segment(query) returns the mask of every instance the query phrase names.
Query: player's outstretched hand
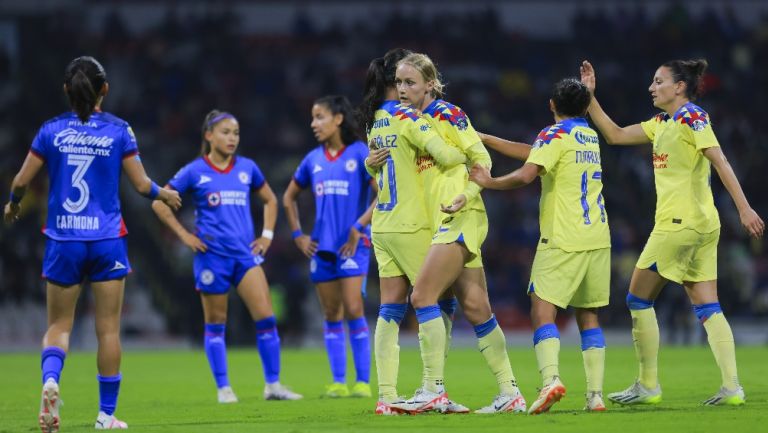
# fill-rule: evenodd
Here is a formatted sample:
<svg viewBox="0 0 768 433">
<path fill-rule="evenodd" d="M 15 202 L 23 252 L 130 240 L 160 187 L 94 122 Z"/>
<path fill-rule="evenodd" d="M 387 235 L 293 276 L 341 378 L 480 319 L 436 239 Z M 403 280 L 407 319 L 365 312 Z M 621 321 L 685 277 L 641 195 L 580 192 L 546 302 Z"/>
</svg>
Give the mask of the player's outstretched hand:
<svg viewBox="0 0 768 433">
<path fill-rule="evenodd" d="M 250 246 L 252 250 L 252 254 L 257 255 L 261 255 L 262 257 L 266 256 L 267 251 L 271 244 L 272 240 L 265 237 L 261 237 L 250 243 Z"/>
<path fill-rule="evenodd" d="M 590 62 L 585 60 L 580 67 L 581 82 L 586 86 L 591 94 L 593 94 L 596 86 L 596 78 L 594 69 Z"/>
<path fill-rule="evenodd" d="M 453 201 L 450 206 L 446 206 L 441 203 L 441 211 L 448 214 L 452 214 L 457 212 L 461 210 L 466 204 L 467 200 L 465 194 L 459 194 Z"/>
<path fill-rule="evenodd" d="M 181 240 L 184 244 L 195 252 L 200 252 L 205 253 L 207 250 L 207 246 L 200 238 L 193 234 L 189 233 L 187 235 L 183 236 Z"/>
<path fill-rule="evenodd" d="M 6 224 L 11 224 L 17 221 L 19 217 L 19 215 L 21 208 L 20 204 L 11 202 L 10 201 L 5 205 L 4 212 L 4 220 Z"/>
<path fill-rule="evenodd" d="M 386 161 L 389 156 L 390 152 L 388 148 L 381 148 L 379 149 L 371 150 L 368 156 L 365 161 L 365 164 L 372 168 L 376 168 L 377 169 L 383 165 Z"/>
<path fill-rule="evenodd" d="M 747 209 L 747 210 L 740 214 L 740 219 L 743 226 L 750 236 L 756 239 L 762 237 L 764 232 L 765 226 L 764 222 L 755 211 L 751 208 Z"/>
<path fill-rule="evenodd" d="M 363 234 L 354 227 L 351 227 L 349 231 L 348 239 L 341 247 L 338 252 L 342 259 L 346 259 L 355 256 L 357 248 L 359 244 L 359 241 Z"/>
<path fill-rule="evenodd" d="M 487 167 L 477 164 L 476 164 L 471 168 L 469 176 L 469 180 L 476 183 L 484 188 L 488 188 L 492 178 L 489 170 Z"/>
<path fill-rule="evenodd" d="M 310 258 L 314 256 L 317 250 L 317 242 L 313 241 L 308 235 L 304 234 L 295 238 L 294 241 L 299 249 L 306 257 Z"/>
<path fill-rule="evenodd" d="M 180 209 L 182 202 L 181 198 L 178 192 L 172 189 L 164 188 L 160 188 L 157 198 L 162 201 L 168 206 L 175 211 L 177 211 Z"/>
</svg>

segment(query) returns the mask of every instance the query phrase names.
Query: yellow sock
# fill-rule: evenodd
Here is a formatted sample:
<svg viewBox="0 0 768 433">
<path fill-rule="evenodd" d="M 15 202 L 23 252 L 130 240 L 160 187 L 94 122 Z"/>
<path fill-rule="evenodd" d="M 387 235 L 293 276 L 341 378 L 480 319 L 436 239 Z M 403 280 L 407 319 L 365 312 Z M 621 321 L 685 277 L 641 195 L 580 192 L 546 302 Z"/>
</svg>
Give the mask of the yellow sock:
<svg viewBox="0 0 768 433">
<path fill-rule="evenodd" d="M 445 349 L 444 353 L 446 360 L 450 349 L 452 339 L 451 335 L 452 331 L 453 320 L 443 311 L 441 311 L 441 315 L 446 331 L 446 336 Z"/>
<path fill-rule="evenodd" d="M 508 356 L 505 337 L 501 328 L 497 325 L 490 333 L 478 339 L 478 347 L 485 359 L 496 379 L 502 394 L 512 395 L 517 387 L 515 379 Z"/>
<path fill-rule="evenodd" d="M 553 377 L 559 375 L 559 361 L 558 361 L 560 346 L 560 338 L 546 338 L 534 346 L 539 370 L 542 376 L 544 386 L 548 385 L 551 381 Z"/>
<path fill-rule="evenodd" d="M 653 307 L 642 309 L 631 309 L 633 341 L 637 358 L 639 363 L 639 379 L 641 384 L 648 389 L 655 389 L 658 383 L 658 366 L 657 362 L 659 345 L 659 330 L 655 312 L 655 309 Z"/>
<path fill-rule="evenodd" d="M 706 330 L 708 336 L 708 340 L 718 366 L 721 370 L 722 386 L 730 390 L 734 390 L 740 387 L 737 373 L 734 338 L 728 322 L 722 313 L 715 313 L 706 320 L 703 324 Z"/>
<path fill-rule="evenodd" d="M 443 384 L 444 373 L 446 334 L 445 326 L 443 320 L 439 317 L 434 318 L 419 324 L 419 341 L 423 366 L 423 377 L 425 389 L 431 392 L 441 392 Z"/>
<path fill-rule="evenodd" d="M 388 321 L 380 317 L 377 321 L 374 338 L 374 349 L 378 382 L 379 400 L 388 402 L 397 400 L 398 396 L 396 388 L 399 365 L 399 354 L 400 348 L 398 344 L 400 326 L 398 322 L 391 320 Z"/>
<path fill-rule="evenodd" d="M 602 392 L 603 385 L 605 358 L 605 347 L 592 347 L 582 352 L 583 360 L 587 384 L 587 392 Z"/>
</svg>

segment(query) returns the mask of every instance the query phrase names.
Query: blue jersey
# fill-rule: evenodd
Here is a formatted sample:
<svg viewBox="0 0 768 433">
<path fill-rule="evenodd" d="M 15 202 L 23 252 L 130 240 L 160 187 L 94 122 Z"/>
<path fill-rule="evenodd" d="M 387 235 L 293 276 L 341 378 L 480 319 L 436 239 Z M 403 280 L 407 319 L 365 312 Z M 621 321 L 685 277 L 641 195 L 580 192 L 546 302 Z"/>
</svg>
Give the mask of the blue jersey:
<svg viewBox="0 0 768 433">
<path fill-rule="evenodd" d="M 235 258 L 252 256 L 250 244 L 255 240 L 253 222 L 251 214 L 250 195 L 251 189 L 258 189 L 265 185 L 265 178 L 256 163 L 250 159 L 239 156 L 233 158 L 229 166 L 223 170 L 217 168 L 203 155 L 185 166 L 167 183 L 181 194 L 188 192 L 193 193 L 196 209 L 196 234 L 208 247 L 209 251 L 221 255 Z"/>
<path fill-rule="evenodd" d="M 117 238 L 126 235 L 127 231 L 121 215 L 119 189 L 123 158 L 137 155 L 138 149 L 135 137 L 128 123 L 108 113 L 98 112 L 92 114 L 87 122 L 82 123 L 74 112 L 68 112 L 49 120 L 42 125 L 31 146 L 31 152 L 46 162 L 50 182 L 47 218 L 43 233 L 50 238 L 63 241 L 87 241 Z"/>
<path fill-rule="evenodd" d="M 302 188 L 311 187 L 315 198 L 316 216 L 311 238 L 318 242 L 318 251 L 329 251 L 335 253 L 347 241 L 350 229 L 370 204 L 370 175 L 365 171 L 364 161 L 368 154 L 367 146 L 359 140 L 342 149 L 336 156 L 331 156 L 322 145 L 309 152 L 297 169 L 294 175 L 294 181 Z M 367 226 L 365 233 L 370 236 L 370 230 Z"/>
</svg>

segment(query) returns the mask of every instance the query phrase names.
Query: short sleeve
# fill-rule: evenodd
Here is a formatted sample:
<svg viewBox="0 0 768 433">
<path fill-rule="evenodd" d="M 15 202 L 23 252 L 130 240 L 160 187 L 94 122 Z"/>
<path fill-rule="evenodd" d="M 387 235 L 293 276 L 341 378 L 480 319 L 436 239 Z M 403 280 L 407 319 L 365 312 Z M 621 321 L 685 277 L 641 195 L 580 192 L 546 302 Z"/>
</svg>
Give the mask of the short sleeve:
<svg viewBox="0 0 768 433">
<path fill-rule="evenodd" d="M 641 128 L 650 141 L 652 142 L 654 141 L 656 129 L 659 121 L 657 116 L 654 117 L 646 121 L 640 123 Z"/>
<path fill-rule="evenodd" d="M 191 186 L 190 181 L 192 177 L 192 164 L 188 164 L 179 170 L 174 176 L 168 183 L 170 186 L 181 194 L 185 193 Z"/>
<path fill-rule="evenodd" d="M 720 147 L 719 143 L 714 133 L 708 114 L 704 112 L 699 112 L 683 123 L 688 126 L 688 133 L 696 149 L 701 150 L 713 147 Z"/>
<path fill-rule="evenodd" d="M 548 140 L 542 136 L 549 130 L 545 129 L 539 135 L 535 141 L 530 152 L 530 154 L 526 162 L 538 165 L 544 168 L 546 172 L 550 172 L 557 164 L 561 156 L 562 150 L 562 139 L 558 138 L 552 138 Z"/>
<path fill-rule="evenodd" d="M 138 149 L 137 142 L 135 135 L 132 129 L 129 125 L 126 125 L 123 136 L 123 142 L 122 157 L 125 158 L 134 155 L 138 153 Z"/>
<path fill-rule="evenodd" d="M 49 141 L 50 141 L 44 127 L 41 127 L 36 135 L 33 140 L 31 146 L 30 151 L 42 159 L 47 161 L 47 150 Z"/>
<path fill-rule="evenodd" d="M 456 117 L 456 120 L 451 122 L 456 133 L 457 137 L 457 143 L 460 149 L 464 150 L 465 152 L 470 148 L 481 141 L 476 131 L 473 127 L 470 120 L 460 108 L 456 107 L 458 113 Z"/>
<path fill-rule="evenodd" d="M 257 164 L 254 161 L 252 164 L 251 187 L 254 189 L 259 189 L 264 186 L 266 182 L 265 178 L 263 174 Z"/>
<path fill-rule="evenodd" d="M 293 176 L 294 181 L 296 182 L 299 187 L 304 188 L 308 187 L 311 183 L 310 157 L 308 154 L 302 161 L 297 168 Z"/>
</svg>

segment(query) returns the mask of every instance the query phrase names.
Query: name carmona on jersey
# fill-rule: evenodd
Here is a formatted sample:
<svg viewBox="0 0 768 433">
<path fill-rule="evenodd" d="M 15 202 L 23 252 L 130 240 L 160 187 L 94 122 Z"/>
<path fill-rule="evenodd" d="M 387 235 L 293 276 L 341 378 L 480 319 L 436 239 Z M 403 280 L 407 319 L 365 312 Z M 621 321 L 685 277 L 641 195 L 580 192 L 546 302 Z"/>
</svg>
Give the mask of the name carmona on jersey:
<svg viewBox="0 0 768 433">
<path fill-rule="evenodd" d="M 57 229 L 93 230 L 99 230 L 100 226 L 100 221 L 98 217 L 89 216 L 67 215 L 56 215 L 56 225 Z"/>
</svg>

